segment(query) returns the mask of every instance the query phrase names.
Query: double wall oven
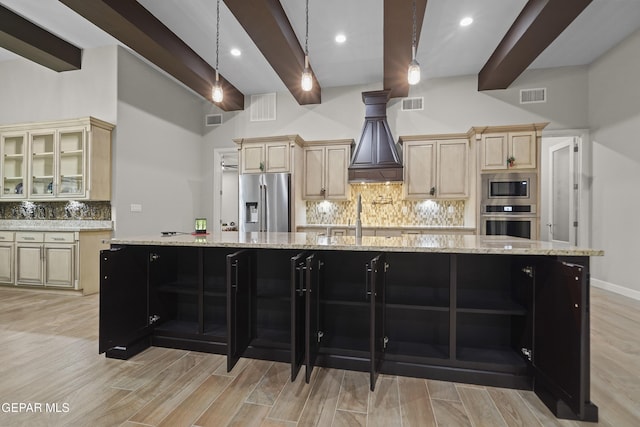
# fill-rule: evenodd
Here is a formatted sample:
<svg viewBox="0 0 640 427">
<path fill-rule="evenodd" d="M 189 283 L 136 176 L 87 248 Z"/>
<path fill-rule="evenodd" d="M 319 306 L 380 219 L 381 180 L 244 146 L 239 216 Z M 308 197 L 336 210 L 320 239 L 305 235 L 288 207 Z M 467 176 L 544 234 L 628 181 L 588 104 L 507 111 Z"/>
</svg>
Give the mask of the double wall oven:
<svg viewBox="0 0 640 427">
<path fill-rule="evenodd" d="M 537 173 L 495 173 L 495 174 L 481 174 L 482 193 L 480 220 L 481 234 L 488 235 L 505 235 L 533 239 L 537 239 L 538 228 L 537 219 Z"/>
</svg>

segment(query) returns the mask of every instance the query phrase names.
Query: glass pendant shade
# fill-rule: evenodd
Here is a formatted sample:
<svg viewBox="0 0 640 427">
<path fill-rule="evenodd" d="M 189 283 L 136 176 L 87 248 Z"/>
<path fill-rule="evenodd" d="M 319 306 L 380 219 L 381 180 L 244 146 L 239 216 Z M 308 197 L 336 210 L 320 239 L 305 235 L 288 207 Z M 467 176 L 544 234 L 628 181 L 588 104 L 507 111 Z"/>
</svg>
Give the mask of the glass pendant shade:
<svg viewBox="0 0 640 427">
<path fill-rule="evenodd" d="M 421 76 L 421 72 L 419 63 L 414 58 L 411 62 L 408 69 L 408 82 L 410 85 L 414 85 L 418 83 L 419 83 Z"/>
<path fill-rule="evenodd" d="M 216 81 L 213 87 L 212 92 L 212 98 L 214 102 L 219 103 L 223 101 L 224 96 L 222 87 L 219 81 L 219 78 L 217 70 L 216 73 Z"/>
<path fill-rule="evenodd" d="M 301 86 L 304 91 L 311 91 L 313 87 L 313 77 L 310 69 L 308 65 L 308 56 L 305 56 L 305 67 L 302 74 L 301 81 Z"/>
</svg>

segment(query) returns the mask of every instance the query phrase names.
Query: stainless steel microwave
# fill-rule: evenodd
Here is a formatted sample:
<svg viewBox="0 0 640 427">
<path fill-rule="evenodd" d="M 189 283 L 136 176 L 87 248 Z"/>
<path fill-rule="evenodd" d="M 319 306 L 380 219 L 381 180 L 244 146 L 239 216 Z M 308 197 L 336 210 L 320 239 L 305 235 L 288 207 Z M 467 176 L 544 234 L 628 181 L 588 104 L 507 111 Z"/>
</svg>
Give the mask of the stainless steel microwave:
<svg viewBox="0 0 640 427">
<path fill-rule="evenodd" d="M 482 174 L 482 195 L 483 201 L 498 200 L 529 201 L 534 204 L 537 194 L 537 177 L 535 173 L 529 173 L 525 174 L 517 173 L 501 173 L 499 174 Z"/>
</svg>

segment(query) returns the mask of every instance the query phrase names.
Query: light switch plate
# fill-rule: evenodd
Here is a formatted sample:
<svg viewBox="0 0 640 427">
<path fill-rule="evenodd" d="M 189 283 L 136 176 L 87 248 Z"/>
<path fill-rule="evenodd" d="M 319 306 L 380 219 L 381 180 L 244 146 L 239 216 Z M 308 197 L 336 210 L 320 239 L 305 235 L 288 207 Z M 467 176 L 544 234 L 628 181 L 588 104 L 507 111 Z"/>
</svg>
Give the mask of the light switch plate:
<svg viewBox="0 0 640 427">
<path fill-rule="evenodd" d="M 130 207 L 130 211 L 133 212 L 142 212 L 142 205 L 140 204 L 131 204 Z"/>
</svg>

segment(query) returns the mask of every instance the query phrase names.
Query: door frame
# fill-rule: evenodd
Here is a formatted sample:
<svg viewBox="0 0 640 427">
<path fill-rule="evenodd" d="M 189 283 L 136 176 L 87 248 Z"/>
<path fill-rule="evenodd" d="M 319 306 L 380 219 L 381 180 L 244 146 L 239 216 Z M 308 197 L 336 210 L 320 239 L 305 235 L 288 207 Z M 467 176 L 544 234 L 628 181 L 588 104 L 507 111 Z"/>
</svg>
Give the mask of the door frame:
<svg viewBox="0 0 640 427">
<path fill-rule="evenodd" d="M 218 148 L 214 150 L 214 163 L 213 172 L 214 176 L 213 181 L 213 204 L 212 208 L 213 212 L 213 230 L 219 231 L 221 226 L 222 186 L 222 161 L 224 158 L 225 154 L 237 154 L 239 160 L 239 150 L 236 148 Z"/>
<path fill-rule="evenodd" d="M 577 216 L 578 226 L 575 232 L 576 236 L 577 246 L 589 247 L 591 239 L 591 211 L 592 161 L 592 143 L 588 129 L 568 129 L 566 130 L 553 130 L 543 131 L 541 142 L 540 171 L 540 198 L 539 202 L 540 222 L 540 231 L 539 240 L 550 241 L 547 224 L 551 221 L 549 216 L 551 172 L 550 153 L 550 148 L 554 143 L 555 138 L 575 137 L 578 145 L 578 154 L 575 164 L 579 177 L 577 181 L 578 187 L 578 212 Z"/>
</svg>

